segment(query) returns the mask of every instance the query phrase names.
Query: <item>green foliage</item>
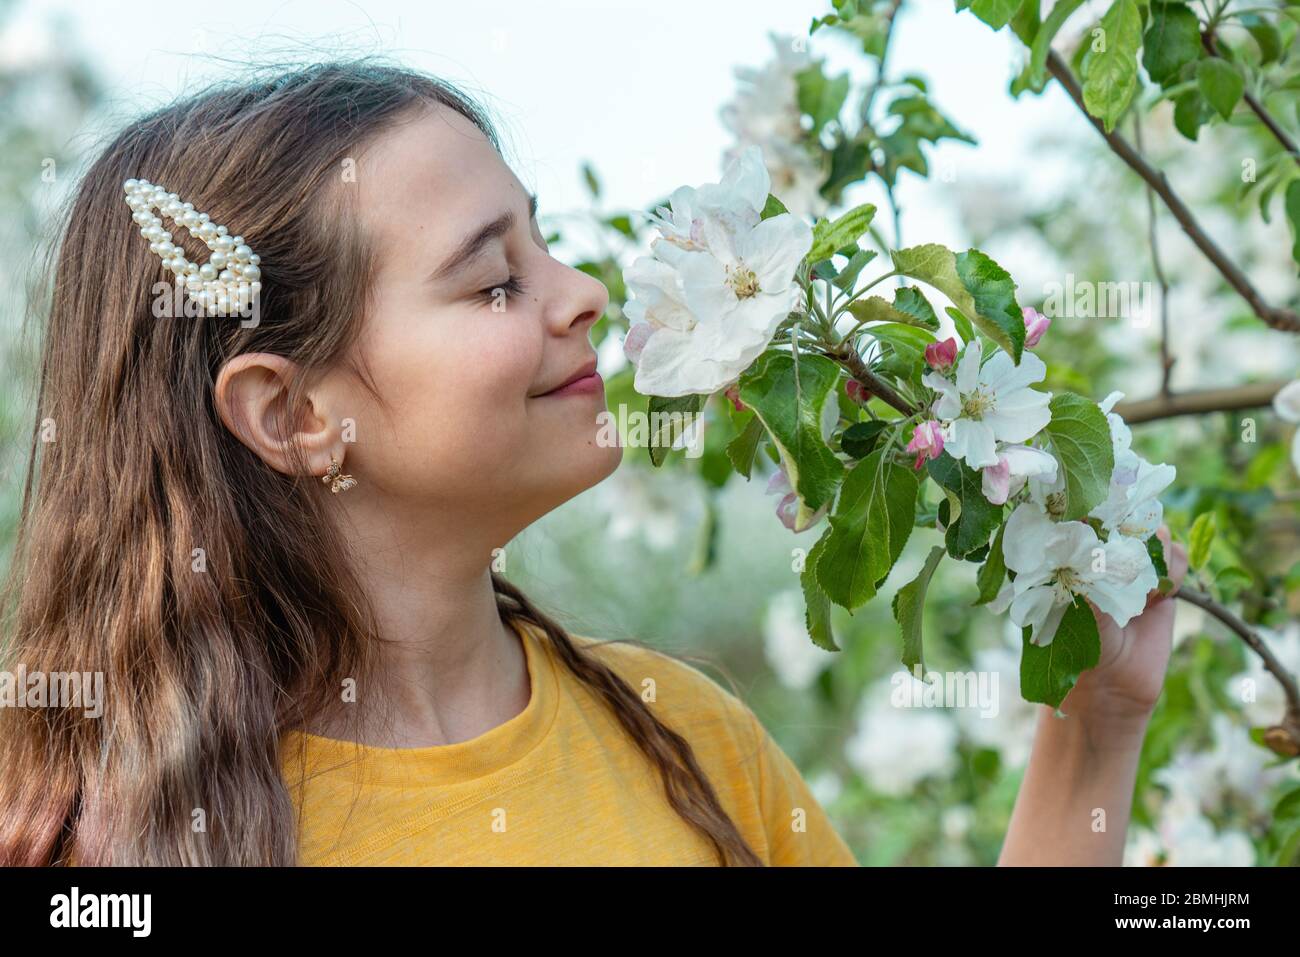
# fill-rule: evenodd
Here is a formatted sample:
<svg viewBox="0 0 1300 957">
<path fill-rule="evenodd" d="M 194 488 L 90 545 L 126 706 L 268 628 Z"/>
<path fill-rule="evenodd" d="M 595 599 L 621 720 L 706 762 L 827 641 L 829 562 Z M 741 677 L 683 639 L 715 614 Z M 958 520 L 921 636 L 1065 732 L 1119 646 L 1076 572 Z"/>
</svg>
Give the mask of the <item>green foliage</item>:
<svg viewBox="0 0 1300 957">
<path fill-rule="evenodd" d="M 1030 629 L 1025 629 L 1021 668 L 1021 691 L 1027 700 L 1058 707 L 1075 684 L 1082 672 L 1097 665 L 1100 653 L 1100 637 L 1095 616 L 1084 598 L 1078 597 L 1066 609 L 1055 634 L 1048 645 L 1040 646 L 1030 642 Z"/>
<path fill-rule="evenodd" d="M 1064 393 L 1053 396 L 1049 406 L 1052 418 L 1045 430 L 1050 438 L 1065 478 L 1065 486 L 1062 520 L 1080 519 L 1108 496 L 1110 477 L 1114 464 L 1109 426 L 1104 414 L 1096 404 L 1076 394 Z"/>
</svg>

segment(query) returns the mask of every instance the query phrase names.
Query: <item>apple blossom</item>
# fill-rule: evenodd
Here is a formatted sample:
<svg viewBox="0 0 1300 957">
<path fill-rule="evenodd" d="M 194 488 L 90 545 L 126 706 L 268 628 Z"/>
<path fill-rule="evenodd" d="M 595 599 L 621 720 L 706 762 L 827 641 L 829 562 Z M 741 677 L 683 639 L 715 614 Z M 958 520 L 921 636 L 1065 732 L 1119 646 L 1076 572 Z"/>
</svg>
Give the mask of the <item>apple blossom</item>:
<svg viewBox="0 0 1300 957">
<path fill-rule="evenodd" d="M 1010 608 L 1010 617 L 1020 627 L 1032 627 L 1031 643 L 1042 646 L 1050 644 L 1066 610 L 1077 594 L 1085 597 L 1122 627 L 1144 610 L 1149 593 L 1159 582 L 1144 542 L 1118 534 L 1103 543 L 1089 524 L 1077 521 L 1053 522 L 1037 504 L 1021 503 L 1005 524 L 1003 543 L 1005 566 L 1016 573 L 1015 581 L 1006 585 L 990 607 L 999 612 Z"/>
<path fill-rule="evenodd" d="M 914 468 L 920 469 L 925 460 L 937 458 L 943 451 L 945 445 L 942 428 L 936 420 L 928 420 L 917 425 L 914 429 L 912 437 L 906 447 L 906 451 L 916 453 Z"/>
<path fill-rule="evenodd" d="M 1155 533 L 1163 520 L 1163 508 L 1158 496 L 1176 478 L 1176 468 L 1166 464 L 1154 465 L 1131 450 L 1131 431 L 1122 418 L 1111 410 L 1123 394 L 1113 391 L 1099 406 L 1106 413 L 1111 432 L 1114 463 L 1107 499 L 1093 508 L 1089 515 L 1101 520 L 1105 530 L 1146 540 Z"/>
<path fill-rule="evenodd" d="M 998 464 L 982 469 L 982 493 L 991 504 L 1002 505 L 1012 496 L 1018 493 L 1031 476 L 1045 482 L 1055 482 L 1058 470 L 1057 458 L 1045 451 L 1025 445 L 1011 444 L 998 449 Z"/>
<path fill-rule="evenodd" d="M 1048 405 L 1052 394 L 1030 389 L 1029 385 L 1045 378 L 1046 368 L 1042 360 L 1032 354 L 1023 354 L 1019 365 L 1014 364 L 1009 354 L 999 351 L 981 367 L 982 348 L 979 338 L 968 343 L 958 364 L 955 382 L 935 372 L 926 372 L 922 383 L 940 394 L 933 407 L 934 416 L 945 423 L 944 438 L 949 454 L 975 468 L 998 465 L 997 442 L 1017 443 L 1026 441 L 1038 433 L 1052 419 Z"/>
<path fill-rule="evenodd" d="M 631 296 L 625 308 L 631 324 L 625 349 L 636 368 L 634 387 L 643 394 L 668 397 L 712 393 L 732 382 L 762 353 L 802 292 L 793 282 L 795 270 L 812 245 L 812 227 L 788 213 L 761 219 L 770 181 L 759 148 L 749 146 L 727 169 L 720 183 L 674 191 L 669 209 L 660 208 L 656 220 L 662 235 L 652 243 L 653 256 L 638 257 L 623 273 Z"/>
<path fill-rule="evenodd" d="M 1024 345 L 1027 349 L 1037 345 L 1052 323 L 1050 318 L 1038 312 L 1032 307 L 1022 307 L 1022 314 L 1026 329 L 1026 335 Z"/>
<path fill-rule="evenodd" d="M 950 337 L 940 342 L 936 342 L 926 345 L 924 352 L 925 360 L 930 367 L 938 371 L 945 371 L 953 365 L 956 357 L 957 349 L 957 343 L 955 338 Z"/>
<path fill-rule="evenodd" d="M 1295 424 L 1300 424 L 1300 380 L 1296 380 L 1284 387 L 1274 396 L 1273 407 L 1277 415 L 1285 421 Z M 1291 459 L 1294 468 L 1300 473 L 1300 428 L 1297 428 L 1291 447 Z"/>
</svg>

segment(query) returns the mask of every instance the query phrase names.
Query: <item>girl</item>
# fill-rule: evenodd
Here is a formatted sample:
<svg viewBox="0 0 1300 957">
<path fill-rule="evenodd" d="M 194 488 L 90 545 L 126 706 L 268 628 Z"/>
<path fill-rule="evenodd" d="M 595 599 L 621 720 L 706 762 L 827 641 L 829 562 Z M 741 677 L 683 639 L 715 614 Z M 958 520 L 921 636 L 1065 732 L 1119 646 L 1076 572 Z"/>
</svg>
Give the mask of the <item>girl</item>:
<svg viewBox="0 0 1300 957">
<path fill-rule="evenodd" d="M 407 71 L 363 62 L 321 65 L 201 94 L 131 124 L 93 165 L 76 195 L 54 266 L 32 452 L 11 579 L 10 667 L 104 674 L 107 700 L 98 720 L 68 708 L 0 708 L 0 862 L 23 864 L 855 864 L 791 762 L 739 700 L 689 665 L 645 647 L 571 636 L 490 568 L 494 552 L 543 514 L 611 474 L 622 452 L 596 442 L 603 392 L 587 333 L 609 302 L 600 282 L 551 258 L 536 222 L 536 203 L 505 163 L 484 112 L 450 85 Z M 1085 674 L 1057 719 L 1046 710 L 1002 862 L 1119 862 L 1142 732 L 1160 687 L 1171 639 L 1172 603 L 1163 599 L 1123 631 L 1106 626 L 1103 665 Z M 254 318 L 172 312 L 171 270 L 210 281 L 216 270 L 261 284 Z M 194 231 L 154 220 L 143 204 L 151 198 Z M 1110 826 L 1096 830 L 1095 809 L 1108 810 Z"/>
</svg>

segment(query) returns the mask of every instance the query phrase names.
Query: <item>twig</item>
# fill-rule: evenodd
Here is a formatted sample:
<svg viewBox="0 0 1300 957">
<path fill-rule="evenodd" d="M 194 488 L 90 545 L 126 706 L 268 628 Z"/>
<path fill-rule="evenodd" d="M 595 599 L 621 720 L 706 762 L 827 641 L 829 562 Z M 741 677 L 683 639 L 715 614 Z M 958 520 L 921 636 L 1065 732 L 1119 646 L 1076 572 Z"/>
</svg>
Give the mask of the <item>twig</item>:
<svg viewBox="0 0 1300 957">
<path fill-rule="evenodd" d="M 1269 405 L 1279 390 L 1287 384 L 1288 379 L 1270 382 L 1256 383 L 1224 389 L 1214 389 L 1162 394 L 1145 399 L 1119 403 L 1113 410 L 1130 425 L 1181 416 L 1256 408 Z"/>
<path fill-rule="evenodd" d="M 1261 659 L 1264 666 L 1282 686 L 1287 702 L 1286 712 L 1280 724 L 1269 728 L 1265 734 L 1265 740 L 1276 753 L 1292 756 L 1300 754 L 1300 690 L 1293 675 L 1288 672 L 1254 630 L 1207 594 L 1181 586 L 1174 596 L 1204 610 L 1241 638 Z"/>
<path fill-rule="evenodd" d="M 1222 251 L 1204 231 L 1188 208 L 1172 189 L 1165 175 L 1151 166 L 1124 138 L 1113 132 L 1106 132 L 1103 123 L 1088 113 L 1079 84 L 1065 61 L 1055 50 L 1048 54 L 1047 66 L 1089 121 L 1105 139 L 1113 152 L 1150 185 L 1179 223 L 1185 233 L 1251 307 L 1253 312 L 1270 327 L 1283 331 L 1300 332 L 1300 317 L 1294 311 L 1269 305 L 1246 276 Z"/>
<path fill-rule="evenodd" d="M 1162 371 L 1160 393 L 1167 397 L 1170 393 L 1170 381 L 1174 360 L 1171 355 L 1169 345 L 1169 286 L 1162 267 L 1157 240 L 1157 215 L 1154 192 L 1149 184 L 1144 184 L 1148 206 L 1148 236 L 1154 272 L 1160 287 L 1160 350 Z M 1140 118 L 1135 113 L 1134 120 L 1135 145 L 1140 153 L 1143 149 Z"/>
<path fill-rule="evenodd" d="M 1248 89 L 1243 92 L 1243 99 L 1251 110 L 1291 156 L 1296 163 L 1300 165 L 1300 149 L 1297 145 L 1275 120 L 1259 100 Z M 1202 35 L 1202 43 L 1209 55 L 1216 58 L 1224 59 L 1218 49 L 1215 35 L 1213 29 L 1208 29 Z"/>
<path fill-rule="evenodd" d="M 851 343 L 845 341 L 838 348 L 825 353 L 831 358 L 841 363 L 864 388 L 898 411 L 907 416 L 913 416 L 917 410 L 887 383 L 875 375 L 868 367 Z"/>
</svg>

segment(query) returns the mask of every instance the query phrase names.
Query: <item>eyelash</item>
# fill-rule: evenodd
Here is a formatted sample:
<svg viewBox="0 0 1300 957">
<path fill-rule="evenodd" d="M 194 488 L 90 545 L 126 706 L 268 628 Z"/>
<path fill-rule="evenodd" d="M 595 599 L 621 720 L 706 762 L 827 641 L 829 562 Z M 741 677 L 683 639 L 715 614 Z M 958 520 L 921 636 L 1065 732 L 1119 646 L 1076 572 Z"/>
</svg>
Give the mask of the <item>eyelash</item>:
<svg viewBox="0 0 1300 957">
<path fill-rule="evenodd" d="M 504 282 L 480 291 L 480 295 L 487 304 L 495 303 L 497 289 L 504 290 L 507 300 L 521 294 L 525 288 L 525 282 L 522 276 L 513 274 Z"/>
</svg>

